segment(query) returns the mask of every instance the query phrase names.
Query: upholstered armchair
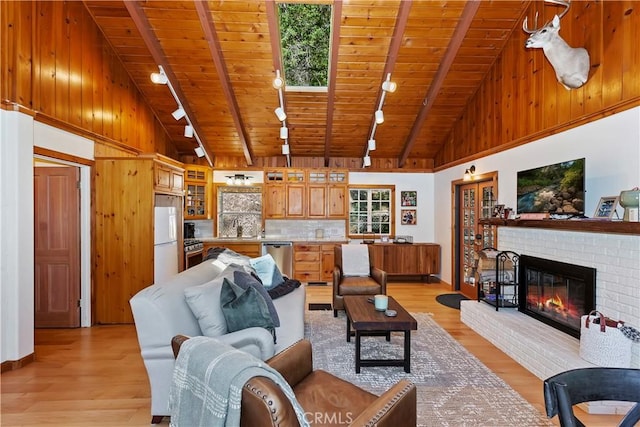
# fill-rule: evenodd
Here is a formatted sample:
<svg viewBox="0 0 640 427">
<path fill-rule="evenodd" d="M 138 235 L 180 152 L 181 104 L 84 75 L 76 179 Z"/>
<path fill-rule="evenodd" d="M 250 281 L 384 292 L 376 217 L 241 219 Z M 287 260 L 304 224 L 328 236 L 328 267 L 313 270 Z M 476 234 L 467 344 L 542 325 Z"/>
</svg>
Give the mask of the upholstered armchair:
<svg viewBox="0 0 640 427">
<path fill-rule="evenodd" d="M 377 426 L 402 427 L 416 426 L 417 397 L 415 385 L 407 380 L 401 380 L 380 396 L 368 392 L 323 370 L 313 370 L 312 361 L 312 346 L 308 340 L 302 340 L 266 361 L 269 365 L 280 373 L 293 389 L 296 399 L 304 410 L 305 418 L 312 425 L 340 424 L 355 426 Z M 253 427 L 270 426 L 291 427 L 299 425 L 295 412 L 289 400 L 278 385 L 266 377 L 254 377 L 245 383 L 241 399 L 241 426 Z M 174 353 L 178 354 L 181 344 L 189 338 L 177 335 L 172 341 Z"/>
<path fill-rule="evenodd" d="M 387 280 L 387 273 L 379 268 L 373 266 L 372 248 L 368 245 L 336 245 L 334 249 L 335 265 L 333 275 L 333 305 L 334 317 L 337 317 L 338 310 L 344 310 L 344 306 L 343 295 L 367 295 L 386 294 Z M 355 252 L 353 257 L 343 252 L 343 247 L 347 250 Z M 353 269 L 347 263 L 354 262 L 361 265 Z M 350 274 L 353 270 L 356 274 Z"/>
</svg>

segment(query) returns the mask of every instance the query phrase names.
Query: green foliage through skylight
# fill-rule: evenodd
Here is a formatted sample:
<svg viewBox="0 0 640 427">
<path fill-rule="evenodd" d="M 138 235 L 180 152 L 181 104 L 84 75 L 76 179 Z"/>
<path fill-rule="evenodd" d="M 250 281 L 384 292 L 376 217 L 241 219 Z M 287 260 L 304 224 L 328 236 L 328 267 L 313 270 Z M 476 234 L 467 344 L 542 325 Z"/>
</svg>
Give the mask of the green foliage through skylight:
<svg viewBox="0 0 640 427">
<path fill-rule="evenodd" d="M 297 4 L 279 3 L 279 20 L 282 52 L 285 79 L 287 86 L 299 86 L 326 87 L 328 80 L 328 66 L 330 46 L 331 22 L 331 6 L 327 4 Z"/>
</svg>

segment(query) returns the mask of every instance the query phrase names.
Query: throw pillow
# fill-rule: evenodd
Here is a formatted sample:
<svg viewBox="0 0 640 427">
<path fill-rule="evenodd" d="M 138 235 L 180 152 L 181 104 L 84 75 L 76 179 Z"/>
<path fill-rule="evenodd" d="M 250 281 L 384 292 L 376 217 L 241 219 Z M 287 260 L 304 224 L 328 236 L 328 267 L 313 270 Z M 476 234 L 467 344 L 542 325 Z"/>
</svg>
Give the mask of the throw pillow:
<svg viewBox="0 0 640 427">
<path fill-rule="evenodd" d="M 221 291 L 221 295 L 220 299 L 222 311 L 226 321 L 229 333 L 251 327 L 262 327 L 270 331 L 276 342 L 275 327 L 264 299 L 254 287 L 242 288 L 228 279 L 224 277 Z"/>
<path fill-rule="evenodd" d="M 250 263 L 264 286 L 268 289 L 281 284 L 284 282 L 282 275 L 271 254 L 267 254 L 260 257 L 250 259 Z"/>
<path fill-rule="evenodd" d="M 228 332 L 225 318 L 220 308 L 221 304 L 220 300 L 221 296 L 221 290 L 224 278 L 222 274 L 210 282 L 197 286 L 189 287 L 184 290 L 185 300 L 199 323 L 200 328 L 204 336 L 215 337 L 223 335 Z"/>
<path fill-rule="evenodd" d="M 227 265 L 235 264 L 240 266 L 249 273 L 255 272 L 250 262 L 250 257 L 238 253 L 230 249 L 226 249 L 218 255 L 217 260 Z"/>
<path fill-rule="evenodd" d="M 279 316 L 271 298 L 268 293 L 267 289 L 262 285 L 257 277 L 240 270 L 236 270 L 233 274 L 233 282 L 242 289 L 246 289 L 250 287 L 255 289 L 264 300 L 274 325 L 278 328 L 280 325 Z"/>
</svg>

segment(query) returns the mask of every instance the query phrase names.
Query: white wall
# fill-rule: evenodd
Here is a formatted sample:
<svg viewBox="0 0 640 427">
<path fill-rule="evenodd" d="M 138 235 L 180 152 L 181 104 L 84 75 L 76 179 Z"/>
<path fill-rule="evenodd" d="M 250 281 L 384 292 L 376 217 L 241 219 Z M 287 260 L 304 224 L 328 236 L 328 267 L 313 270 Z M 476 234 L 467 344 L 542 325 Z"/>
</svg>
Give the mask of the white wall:
<svg viewBox="0 0 640 427">
<path fill-rule="evenodd" d="M 33 261 L 34 243 L 33 156 L 33 129 L 31 117 L 12 111 L 0 110 L 0 302 L 0 333 L 1 337 L 0 354 L 1 362 L 18 360 L 33 353 L 34 349 L 33 333 L 34 325 L 34 266 Z"/>
<path fill-rule="evenodd" d="M 394 208 L 395 224 L 395 231 L 397 235 L 408 235 L 413 236 L 414 242 L 431 243 L 435 241 L 434 231 L 436 214 L 434 192 L 434 174 L 428 173 L 395 173 L 349 172 L 349 185 L 395 185 L 395 204 Z M 417 191 L 417 225 L 401 225 L 401 214 L 400 197 L 401 191 Z"/>
<path fill-rule="evenodd" d="M 586 189 L 585 214 L 592 217 L 600 197 L 618 195 L 621 191 L 640 186 L 640 106 L 564 132 L 546 137 L 531 143 L 435 173 L 435 200 L 439 200 L 441 212 L 437 215 L 435 226 L 435 241 L 442 246 L 442 280 L 451 283 L 451 239 L 452 228 L 451 199 L 451 182 L 462 178 L 465 169 L 474 164 L 476 168 L 476 174 L 498 171 L 498 202 L 512 208 L 516 208 L 516 176 L 518 171 L 577 158 L 585 157 L 585 185 Z"/>
<path fill-rule="evenodd" d="M 92 141 L 38 122 L 34 122 L 31 116 L 12 111 L 0 110 L 0 212 L 0 294 L 1 306 L 0 320 L 1 343 L 0 352 L 1 362 L 18 360 L 34 352 L 34 201 L 33 168 L 34 160 L 33 147 L 38 146 L 80 158 L 93 159 L 94 145 Z M 91 253 L 90 236 L 90 167 L 77 164 L 80 168 L 81 182 L 81 215 L 80 219 L 81 235 L 81 326 L 90 326 Z"/>
</svg>

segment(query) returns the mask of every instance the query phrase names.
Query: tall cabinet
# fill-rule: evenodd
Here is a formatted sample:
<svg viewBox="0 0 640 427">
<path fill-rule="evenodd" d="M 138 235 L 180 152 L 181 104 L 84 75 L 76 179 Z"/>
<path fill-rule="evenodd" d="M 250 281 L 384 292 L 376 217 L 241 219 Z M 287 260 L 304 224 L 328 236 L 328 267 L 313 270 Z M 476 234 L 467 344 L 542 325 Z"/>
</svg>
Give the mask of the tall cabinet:
<svg viewBox="0 0 640 427">
<path fill-rule="evenodd" d="M 153 154 L 130 158 L 96 158 L 94 170 L 95 200 L 95 222 L 93 267 L 95 291 L 95 323 L 104 324 L 133 323 L 133 319 L 128 300 L 140 290 L 154 283 L 154 207 L 158 204 L 175 207 L 179 217 L 178 224 L 182 224 L 182 212 L 184 189 L 184 170 L 181 163 L 167 157 Z M 177 251 L 179 271 L 183 269 L 182 252 Z M 182 227 L 178 227 L 179 247 L 182 240 Z"/>
</svg>

